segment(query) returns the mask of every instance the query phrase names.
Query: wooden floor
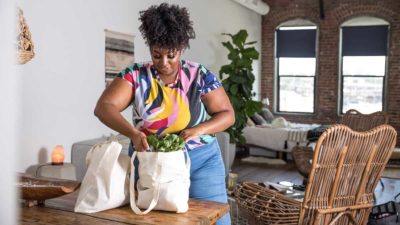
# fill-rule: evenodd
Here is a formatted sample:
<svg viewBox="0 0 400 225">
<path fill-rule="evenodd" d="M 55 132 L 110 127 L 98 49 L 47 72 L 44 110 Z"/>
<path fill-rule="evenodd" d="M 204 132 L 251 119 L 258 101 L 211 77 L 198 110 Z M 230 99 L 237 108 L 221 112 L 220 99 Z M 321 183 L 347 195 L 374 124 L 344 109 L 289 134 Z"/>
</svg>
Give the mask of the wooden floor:
<svg viewBox="0 0 400 225">
<path fill-rule="evenodd" d="M 252 181 L 263 182 L 267 181 L 276 183 L 280 181 L 289 181 L 295 184 L 302 184 L 303 178 L 297 171 L 293 163 L 290 162 L 286 165 L 269 166 L 267 165 L 252 163 L 241 163 L 239 158 L 234 163 L 232 167 L 232 172 L 238 174 L 238 181 Z M 395 195 L 400 192 L 400 179 L 381 178 L 384 185 L 384 187 L 380 184 L 378 184 L 375 193 L 376 199 L 378 204 L 384 203 L 388 201 L 392 201 Z M 400 197 L 396 200 L 399 201 Z"/>
</svg>

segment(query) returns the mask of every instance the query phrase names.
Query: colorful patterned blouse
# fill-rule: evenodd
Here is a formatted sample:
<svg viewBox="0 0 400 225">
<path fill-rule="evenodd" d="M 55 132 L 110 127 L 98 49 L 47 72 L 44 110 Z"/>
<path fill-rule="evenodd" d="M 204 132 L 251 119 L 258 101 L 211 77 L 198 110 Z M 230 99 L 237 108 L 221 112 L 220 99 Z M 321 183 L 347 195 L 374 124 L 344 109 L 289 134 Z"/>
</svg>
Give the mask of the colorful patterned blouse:
<svg viewBox="0 0 400 225">
<path fill-rule="evenodd" d="M 207 120 L 207 114 L 205 106 L 201 101 L 201 97 L 205 94 L 218 88 L 221 84 L 214 74 L 200 64 L 188 61 L 182 60 L 178 75 L 175 81 L 169 84 L 164 84 L 160 78 L 156 69 L 152 62 L 142 63 L 136 63 L 122 71 L 119 75 L 122 79 L 129 81 L 134 91 L 134 106 L 138 114 L 143 120 L 143 124 L 138 128 L 147 135 L 154 134 L 165 134 L 178 133 L 183 130 L 194 126 Z M 216 138 L 210 135 L 203 135 L 197 139 L 189 141 L 186 145 L 187 149 L 190 150 L 201 145 L 209 143 Z"/>
</svg>

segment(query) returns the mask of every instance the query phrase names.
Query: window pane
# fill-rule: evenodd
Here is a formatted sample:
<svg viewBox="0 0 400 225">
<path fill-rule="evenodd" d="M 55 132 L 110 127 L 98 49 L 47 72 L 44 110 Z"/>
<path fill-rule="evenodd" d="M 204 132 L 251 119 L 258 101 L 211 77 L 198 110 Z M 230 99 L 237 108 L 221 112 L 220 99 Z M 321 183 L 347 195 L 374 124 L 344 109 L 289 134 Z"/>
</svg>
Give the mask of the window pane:
<svg viewBox="0 0 400 225">
<path fill-rule="evenodd" d="M 279 75 L 288 75 L 293 76 L 297 75 L 310 76 L 315 76 L 316 60 L 315 58 L 279 58 Z"/>
<path fill-rule="evenodd" d="M 344 77 L 343 84 L 343 108 L 342 113 L 343 113 L 350 109 L 355 109 L 363 113 L 370 113 L 378 111 L 382 111 L 383 107 L 382 99 L 383 87 L 383 77 Z"/>
<path fill-rule="evenodd" d="M 384 76 L 385 74 L 385 65 L 386 57 L 384 56 L 344 56 L 343 59 L 343 75 L 365 75 L 380 76 Z"/>
<path fill-rule="evenodd" d="M 279 111 L 290 112 L 305 112 L 312 113 L 314 108 L 314 77 L 280 77 L 280 81 L 279 106 Z"/>
</svg>

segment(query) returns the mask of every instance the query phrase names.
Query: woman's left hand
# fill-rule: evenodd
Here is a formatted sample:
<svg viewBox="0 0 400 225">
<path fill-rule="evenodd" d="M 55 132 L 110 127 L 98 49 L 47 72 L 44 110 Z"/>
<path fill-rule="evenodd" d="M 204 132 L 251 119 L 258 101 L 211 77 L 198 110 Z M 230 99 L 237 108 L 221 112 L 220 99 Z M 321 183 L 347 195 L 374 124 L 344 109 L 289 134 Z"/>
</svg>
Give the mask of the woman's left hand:
<svg viewBox="0 0 400 225">
<path fill-rule="evenodd" d="M 180 135 L 184 140 L 186 142 L 190 140 L 195 139 L 202 135 L 203 134 L 201 130 L 201 129 L 194 127 L 193 128 L 189 128 L 184 130 L 180 132 Z"/>
</svg>

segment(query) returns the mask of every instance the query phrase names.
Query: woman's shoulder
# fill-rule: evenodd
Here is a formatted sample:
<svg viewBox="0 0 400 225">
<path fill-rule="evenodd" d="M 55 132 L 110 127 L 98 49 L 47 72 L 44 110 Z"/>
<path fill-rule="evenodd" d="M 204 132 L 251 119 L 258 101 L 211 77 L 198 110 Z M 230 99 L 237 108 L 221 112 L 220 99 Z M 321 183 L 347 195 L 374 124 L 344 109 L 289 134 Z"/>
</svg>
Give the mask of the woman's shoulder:
<svg viewBox="0 0 400 225">
<path fill-rule="evenodd" d="M 202 73 L 206 73 L 208 71 L 203 64 L 196 62 L 195 62 L 188 60 L 181 60 L 182 64 L 182 68 L 185 69 L 189 69 L 189 70 L 197 73 L 198 75 L 199 69 Z"/>
<path fill-rule="evenodd" d="M 181 60 L 182 66 L 184 68 L 198 68 L 203 67 L 203 65 L 199 63 L 188 60 Z"/>
<path fill-rule="evenodd" d="M 139 70 L 143 68 L 147 68 L 152 66 L 154 64 L 150 61 L 147 61 L 143 62 L 137 62 L 132 64 L 127 68 L 130 68 L 132 70 Z"/>
<path fill-rule="evenodd" d="M 121 74 L 128 74 L 126 73 L 135 74 L 139 74 L 144 71 L 147 71 L 147 68 L 151 67 L 153 65 L 152 62 L 137 62 L 130 65 L 121 71 Z"/>
<path fill-rule="evenodd" d="M 152 66 L 152 62 L 138 62 L 130 65 L 121 71 L 118 76 L 122 78 L 127 77 L 131 80 L 133 80 L 137 79 L 138 76 L 142 76 L 143 75 L 147 76 L 147 74 L 149 70 L 147 68 L 151 67 Z"/>
</svg>

